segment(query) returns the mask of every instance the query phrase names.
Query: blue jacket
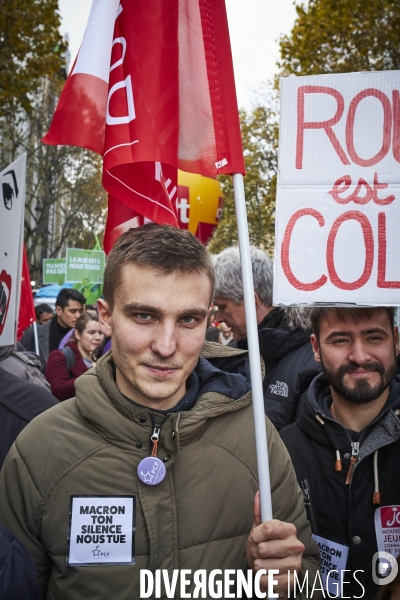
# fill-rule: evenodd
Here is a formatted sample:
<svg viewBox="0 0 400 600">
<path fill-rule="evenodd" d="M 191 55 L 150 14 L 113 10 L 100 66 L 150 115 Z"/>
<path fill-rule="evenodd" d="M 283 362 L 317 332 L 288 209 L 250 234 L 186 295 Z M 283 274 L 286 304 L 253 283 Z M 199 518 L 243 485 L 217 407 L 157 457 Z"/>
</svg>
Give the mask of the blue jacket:
<svg viewBox="0 0 400 600">
<path fill-rule="evenodd" d="M 6 528 L 0 525 L 0 598 L 3 600 L 40 600 L 41 596 L 39 586 L 36 570 L 33 560 L 24 545 Z"/>
<path fill-rule="evenodd" d="M 59 403 L 57 399 L 46 389 L 42 387 L 14 375 L 1 368 L 1 361 L 0 364 L 0 468 L 11 446 L 19 434 L 30 421 L 45 410 Z M 4 597 L 0 595 L 0 600 Z"/>
</svg>

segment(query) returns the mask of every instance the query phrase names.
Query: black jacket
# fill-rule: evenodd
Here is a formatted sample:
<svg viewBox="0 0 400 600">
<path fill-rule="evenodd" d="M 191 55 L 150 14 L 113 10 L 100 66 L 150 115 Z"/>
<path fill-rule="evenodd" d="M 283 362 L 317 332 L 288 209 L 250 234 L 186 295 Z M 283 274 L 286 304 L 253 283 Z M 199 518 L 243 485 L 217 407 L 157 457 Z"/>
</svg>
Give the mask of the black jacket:
<svg viewBox="0 0 400 600">
<path fill-rule="evenodd" d="M 37 326 L 37 330 L 39 349 L 39 355 L 40 361 L 42 365 L 46 364 L 50 350 L 49 349 L 49 333 L 51 320 L 44 324 Z M 24 331 L 20 341 L 24 347 L 26 351 L 30 351 L 35 352 L 35 346 L 34 333 L 33 324 Z"/>
<path fill-rule="evenodd" d="M 323 374 L 319 374 L 311 383 L 307 397 L 297 422 L 281 430 L 281 436 L 290 453 L 299 483 L 303 491 L 309 519 L 314 534 L 349 547 L 349 553 L 346 568 L 352 571 L 363 570 L 357 576 L 365 587 L 365 598 L 373 598 L 378 589 L 372 579 L 372 558 L 377 549 L 374 519 L 375 511 L 380 507 L 400 504 L 400 374 L 396 375 L 391 384 L 389 396 L 385 406 L 378 417 L 359 434 L 353 434 L 341 426 L 331 415 L 328 407 L 331 401 L 330 388 Z M 356 440 L 359 444 L 359 450 L 350 484 L 346 484 L 351 454 Z M 361 596 L 362 587 L 350 576 L 353 583 L 344 587 L 344 596 L 353 597 Z M 340 451 L 342 471 L 335 471 L 336 451 Z M 375 484 L 380 491 L 381 504 L 373 504 Z M 374 477 L 374 455 L 377 455 L 377 473 Z"/>
<path fill-rule="evenodd" d="M 259 336 L 260 354 L 264 361 L 265 367 L 265 376 L 263 382 L 265 413 L 278 430 L 295 421 L 298 396 L 296 384 L 298 376 L 301 372 L 313 368 L 317 368 L 317 364 L 314 359 L 310 339 L 311 330 L 307 328 L 296 326 L 296 322 L 290 323 L 287 317 L 287 309 L 275 308 L 258 324 Z M 242 349 L 248 349 L 247 338 L 235 342 L 235 347 Z"/>
<path fill-rule="evenodd" d="M 32 558 L 23 544 L 6 528 L 0 525 L 0 598 L 3 600 L 40 600 L 41 596 L 39 586 L 35 565 Z"/>
<path fill-rule="evenodd" d="M 37 325 L 37 330 L 39 349 L 39 356 L 41 364 L 45 365 L 51 351 L 58 349 L 59 344 L 63 338 L 71 328 L 65 328 L 60 326 L 57 321 L 58 316 L 54 314 L 53 318 L 42 325 Z M 35 345 L 33 324 L 24 331 L 20 341 L 26 351 L 30 351 L 35 352 Z"/>
<path fill-rule="evenodd" d="M 30 421 L 45 410 L 59 403 L 57 399 L 48 391 L 44 388 L 22 379 L 6 371 L 0 367 L 0 467 L 1 467 L 7 454 L 9 449 L 19 434 Z"/>
</svg>

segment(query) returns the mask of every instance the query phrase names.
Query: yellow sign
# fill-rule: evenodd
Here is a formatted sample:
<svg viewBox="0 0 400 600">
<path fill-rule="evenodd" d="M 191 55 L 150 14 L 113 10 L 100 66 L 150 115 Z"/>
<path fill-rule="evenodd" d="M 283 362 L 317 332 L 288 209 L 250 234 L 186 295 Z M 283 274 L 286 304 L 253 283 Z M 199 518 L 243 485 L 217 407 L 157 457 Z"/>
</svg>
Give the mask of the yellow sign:
<svg viewBox="0 0 400 600">
<path fill-rule="evenodd" d="M 224 200 L 221 186 L 217 179 L 212 178 L 186 172 L 178 171 L 178 198 L 176 201 L 176 210 L 180 228 L 189 230 L 192 233 L 201 241 L 206 244 L 211 238 L 221 218 Z"/>
</svg>

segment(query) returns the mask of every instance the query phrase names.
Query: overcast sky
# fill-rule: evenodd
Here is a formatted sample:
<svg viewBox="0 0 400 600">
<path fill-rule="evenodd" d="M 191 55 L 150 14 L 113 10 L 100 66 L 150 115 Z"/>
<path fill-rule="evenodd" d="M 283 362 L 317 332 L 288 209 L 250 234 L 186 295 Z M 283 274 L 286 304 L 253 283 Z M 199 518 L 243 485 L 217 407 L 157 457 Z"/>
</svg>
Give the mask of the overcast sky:
<svg viewBox="0 0 400 600">
<path fill-rule="evenodd" d="M 292 0 L 226 0 L 238 100 L 239 106 L 248 107 L 251 101 L 252 91 L 271 78 L 276 70 L 276 62 L 279 57 L 278 39 L 280 35 L 289 33 L 293 25 L 296 14 Z M 92 0 L 59 0 L 60 11 L 62 19 L 61 32 L 69 34 L 72 64 L 78 50 L 83 37 Z"/>
</svg>

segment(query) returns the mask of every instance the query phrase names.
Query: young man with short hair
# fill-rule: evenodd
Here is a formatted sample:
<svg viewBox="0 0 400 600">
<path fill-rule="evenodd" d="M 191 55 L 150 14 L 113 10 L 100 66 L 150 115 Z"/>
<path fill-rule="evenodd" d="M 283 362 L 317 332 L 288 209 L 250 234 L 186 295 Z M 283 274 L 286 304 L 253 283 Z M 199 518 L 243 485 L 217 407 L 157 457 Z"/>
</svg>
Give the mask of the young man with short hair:
<svg viewBox="0 0 400 600">
<path fill-rule="evenodd" d="M 52 318 L 38 328 L 39 356 L 42 365 L 46 364 L 50 351 L 57 350 L 61 341 L 64 337 L 74 326 L 78 317 L 83 313 L 86 300 L 84 296 L 77 290 L 70 288 L 62 288 L 57 296 L 55 314 Z M 29 351 L 35 351 L 34 334 L 32 325 L 24 333 L 21 339 L 21 344 Z"/>
<path fill-rule="evenodd" d="M 21 435 L 7 457 L 0 481 L 0 519 L 27 545 L 37 565 L 43 595 L 48 599 L 103 599 L 130 600 L 141 597 L 141 570 L 166 570 L 171 583 L 174 569 L 204 570 L 281 569 L 276 589 L 285 598 L 294 581 L 294 571 L 316 575 L 318 551 L 311 539 L 302 499 L 287 452 L 273 427 L 268 423 L 273 508 L 275 520 L 260 525 L 257 516 L 252 533 L 254 499 L 258 486 L 251 394 L 244 376 L 219 370 L 201 356 L 214 284 L 214 272 L 208 251 L 188 232 L 166 226 L 148 225 L 122 234 L 108 257 L 104 278 L 104 300 L 99 300 L 99 316 L 104 334 L 112 336 L 112 350 L 99 359 L 94 368 L 75 382 L 77 395 L 35 422 Z"/>
<path fill-rule="evenodd" d="M 35 310 L 36 320 L 38 325 L 42 325 L 49 321 L 53 318 L 54 314 L 53 310 L 50 305 L 49 305 L 45 303 L 41 303 L 41 304 L 35 306 Z"/>
<path fill-rule="evenodd" d="M 311 337 L 315 359 L 322 365 L 323 372 L 313 379 L 300 415 L 296 423 L 282 430 L 281 435 L 290 453 L 299 483 L 304 493 L 310 523 L 322 550 L 322 566 L 326 572 L 332 569 L 349 570 L 344 576 L 345 581 L 343 597 L 373 597 L 378 588 L 372 579 L 374 572 L 373 556 L 379 550 L 383 550 L 384 523 L 386 511 L 391 517 L 400 507 L 400 376 L 396 372 L 396 346 L 398 342 L 397 328 L 393 326 L 394 311 L 390 308 L 338 308 L 314 308 L 311 317 L 314 333 Z"/>
</svg>

